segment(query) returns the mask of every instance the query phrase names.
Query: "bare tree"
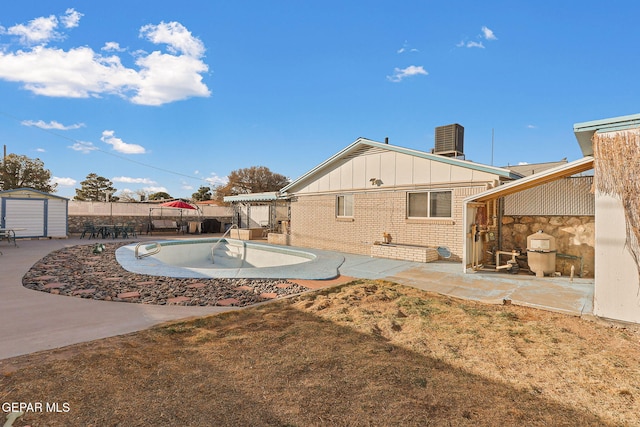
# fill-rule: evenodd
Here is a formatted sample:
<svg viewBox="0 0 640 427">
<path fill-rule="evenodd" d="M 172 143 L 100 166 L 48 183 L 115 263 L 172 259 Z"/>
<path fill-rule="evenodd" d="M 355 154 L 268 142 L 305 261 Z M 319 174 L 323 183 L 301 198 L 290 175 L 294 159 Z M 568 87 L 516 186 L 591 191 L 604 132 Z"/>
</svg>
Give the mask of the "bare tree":
<svg viewBox="0 0 640 427">
<path fill-rule="evenodd" d="M 267 167 L 261 166 L 253 166 L 253 167 L 235 170 L 228 175 L 228 183 L 215 188 L 216 200 L 222 201 L 225 196 L 254 193 L 277 191 L 289 184 L 290 180 L 283 175 L 271 172 Z"/>
</svg>

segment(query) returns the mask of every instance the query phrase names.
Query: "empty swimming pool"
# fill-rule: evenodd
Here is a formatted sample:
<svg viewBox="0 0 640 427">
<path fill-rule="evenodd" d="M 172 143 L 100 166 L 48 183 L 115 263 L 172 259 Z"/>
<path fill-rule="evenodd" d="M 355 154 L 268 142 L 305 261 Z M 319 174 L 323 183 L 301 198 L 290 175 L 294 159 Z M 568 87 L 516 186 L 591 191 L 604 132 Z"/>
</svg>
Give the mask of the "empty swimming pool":
<svg viewBox="0 0 640 427">
<path fill-rule="evenodd" d="M 338 268 L 345 259 L 339 255 L 320 251 L 231 239 L 192 239 L 141 243 L 138 248 L 139 254 L 156 253 L 139 259 L 135 256 L 136 244 L 121 247 L 116 252 L 116 259 L 126 270 L 137 273 L 159 276 L 206 278 L 273 278 L 328 279 L 338 276 Z"/>
</svg>

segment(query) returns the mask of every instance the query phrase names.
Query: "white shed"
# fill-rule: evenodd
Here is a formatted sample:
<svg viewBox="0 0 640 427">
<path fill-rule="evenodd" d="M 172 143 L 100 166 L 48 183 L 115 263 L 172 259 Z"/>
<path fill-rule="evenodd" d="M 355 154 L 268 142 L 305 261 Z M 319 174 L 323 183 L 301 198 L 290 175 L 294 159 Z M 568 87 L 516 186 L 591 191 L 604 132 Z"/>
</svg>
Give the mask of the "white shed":
<svg viewBox="0 0 640 427">
<path fill-rule="evenodd" d="M 43 237 L 54 238 L 66 238 L 68 233 L 68 199 L 29 188 L 20 188 L 0 192 L 0 227 L 14 229 L 17 238 L 39 238 Z"/>
</svg>

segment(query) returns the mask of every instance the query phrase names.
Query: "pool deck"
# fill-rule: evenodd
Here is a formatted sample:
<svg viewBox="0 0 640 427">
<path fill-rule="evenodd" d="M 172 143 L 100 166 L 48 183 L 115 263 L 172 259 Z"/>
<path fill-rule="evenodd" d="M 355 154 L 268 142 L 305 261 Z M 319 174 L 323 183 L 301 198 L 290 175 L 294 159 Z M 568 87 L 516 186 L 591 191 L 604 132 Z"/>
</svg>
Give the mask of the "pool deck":
<svg viewBox="0 0 640 427">
<path fill-rule="evenodd" d="M 161 306 L 100 301 L 62 296 L 30 290 L 22 286 L 22 278 L 32 265 L 52 251 L 70 246 L 93 243 L 101 241 L 75 238 L 68 239 L 40 240 L 18 240 L 18 247 L 4 243 L 0 244 L 2 273 L 0 280 L 0 367 L 3 359 L 142 330 L 165 322 L 213 314 L 238 309 L 233 307 L 205 307 Z M 463 274 L 460 263 L 438 262 L 429 264 L 374 258 L 366 256 L 338 253 L 345 258 L 339 270 L 342 277 L 324 281 L 308 281 L 309 287 L 314 289 L 336 285 L 352 278 L 382 279 L 449 296 L 493 304 L 507 302 L 579 316 L 592 316 L 593 280 L 589 279 L 545 278 L 497 273 Z M 158 240 L 158 236 L 141 236 L 136 240 Z M 194 238 L 168 235 L 161 238 Z"/>
<path fill-rule="evenodd" d="M 593 316 L 593 300 L 594 280 L 578 278 L 571 280 L 567 277 L 548 277 L 540 278 L 530 275 L 513 275 L 502 272 L 485 272 L 463 273 L 461 263 L 444 262 L 422 263 L 379 259 L 363 256 L 345 255 L 346 262 L 340 269 L 341 273 L 352 277 L 387 280 L 431 292 L 458 298 L 492 304 L 512 304 L 525 306 L 572 315 L 589 317 Z"/>
</svg>

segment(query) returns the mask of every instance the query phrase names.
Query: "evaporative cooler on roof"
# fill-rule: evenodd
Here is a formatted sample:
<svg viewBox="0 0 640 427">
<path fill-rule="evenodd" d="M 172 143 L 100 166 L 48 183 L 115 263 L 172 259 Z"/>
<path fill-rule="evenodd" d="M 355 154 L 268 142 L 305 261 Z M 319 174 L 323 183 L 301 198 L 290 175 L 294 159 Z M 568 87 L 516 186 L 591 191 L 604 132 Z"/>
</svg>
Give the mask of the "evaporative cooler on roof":
<svg viewBox="0 0 640 427">
<path fill-rule="evenodd" d="M 434 154 L 437 154 L 450 157 L 464 156 L 463 144 L 464 142 L 464 127 L 458 124 L 452 124 L 435 128 L 435 145 Z"/>
</svg>

